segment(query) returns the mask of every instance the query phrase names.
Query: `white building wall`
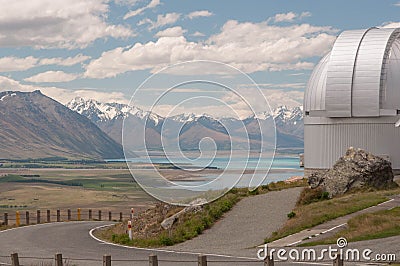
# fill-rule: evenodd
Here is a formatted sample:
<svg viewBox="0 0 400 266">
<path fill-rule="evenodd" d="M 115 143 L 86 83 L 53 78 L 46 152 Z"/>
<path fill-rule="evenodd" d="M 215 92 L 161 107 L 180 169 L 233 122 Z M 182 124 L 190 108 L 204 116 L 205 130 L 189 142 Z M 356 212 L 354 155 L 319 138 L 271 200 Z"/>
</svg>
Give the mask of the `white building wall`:
<svg viewBox="0 0 400 266">
<path fill-rule="evenodd" d="M 331 167 L 340 157 L 344 155 L 348 147 L 362 148 L 376 155 L 380 155 L 389 156 L 393 169 L 400 169 L 400 128 L 396 128 L 394 125 L 398 118 L 394 117 L 366 118 L 368 119 L 354 118 L 340 119 L 318 118 L 305 117 L 305 121 L 304 158 L 305 168 L 320 169 L 326 169 Z"/>
</svg>

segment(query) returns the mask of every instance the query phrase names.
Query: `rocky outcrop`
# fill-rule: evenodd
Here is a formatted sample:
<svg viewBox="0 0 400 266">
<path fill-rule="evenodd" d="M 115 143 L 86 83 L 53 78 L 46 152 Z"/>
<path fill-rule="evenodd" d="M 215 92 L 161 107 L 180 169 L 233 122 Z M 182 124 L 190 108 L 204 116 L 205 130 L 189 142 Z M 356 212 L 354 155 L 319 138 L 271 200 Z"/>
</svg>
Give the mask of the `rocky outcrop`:
<svg viewBox="0 0 400 266">
<path fill-rule="evenodd" d="M 177 213 L 163 220 L 161 224 L 162 228 L 166 229 L 166 230 L 171 228 L 176 221 L 183 215 L 187 213 L 195 213 L 201 210 L 202 210 L 203 207 L 201 206 L 207 203 L 207 200 L 205 199 L 200 198 L 191 202 L 189 206 L 186 207 Z"/>
<path fill-rule="evenodd" d="M 346 152 L 346 154 L 338 160 L 332 168 L 325 172 L 319 172 L 312 173 L 309 177 L 309 183 L 312 189 L 313 188 L 321 187 L 324 191 L 328 192 L 330 197 L 334 197 L 338 195 L 342 195 L 350 190 L 357 189 L 371 188 L 382 189 L 388 188 L 394 185 L 392 167 L 389 161 L 361 149 L 357 149 L 350 147 Z"/>
</svg>

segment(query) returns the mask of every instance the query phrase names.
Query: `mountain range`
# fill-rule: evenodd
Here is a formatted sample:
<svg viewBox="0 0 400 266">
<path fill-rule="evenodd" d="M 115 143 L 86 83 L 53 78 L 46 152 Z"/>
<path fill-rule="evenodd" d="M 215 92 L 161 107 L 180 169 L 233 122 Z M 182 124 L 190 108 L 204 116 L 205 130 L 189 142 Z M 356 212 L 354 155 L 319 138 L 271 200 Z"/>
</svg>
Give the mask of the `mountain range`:
<svg viewBox="0 0 400 266">
<path fill-rule="evenodd" d="M 87 100 L 77 97 L 65 106 L 88 118 L 104 132 L 117 142 L 122 144 L 122 126 L 125 118 L 125 125 L 129 130 L 129 136 L 135 136 L 124 141 L 134 150 L 144 148 L 143 139 L 145 139 L 147 149 L 161 149 L 161 139 L 165 147 L 172 143 L 179 143 L 180 149 L 185 150 L 197 150 L 202 139 L 208 137 L 213 139 L 218 149 L 227 150 L 231 148 L 245 148 L 249 139 L 251 149 L 256 150 L 260 149 L 262 137 L 269 145 L 273 141 L 274 135 L 272 131 L 273 120 L 275 120 L 277 145 L 277 149 L 294 148 L 303 148 L 303 114 L 302 107 L 289 108 L 285 106 L 281 106 L 273 110 L 272 114 L 265 112 L 248 117 L 242 120 L 228 117 L 216 118 L 209 115 L 184 114 L 168 117 L 164 117 L 152 112 L 144 111 L 139 108 L 117 103 L 102 103 L 92 99 Z M 269 130 L 260 132 L 260 126 Z"/>
<path fill-rule="evenodd" d="M 87 118 L 75 112 L 58 102 L 44 95 L 40 91 L 28 92 L 6 91 L 0 93 L 0 158 L 7 159 L 33 159 L 55 157 L 82 159 L 107 158 L 121 158 L 123 154 L 121 145 L 112 139 Z"/>
</svg>

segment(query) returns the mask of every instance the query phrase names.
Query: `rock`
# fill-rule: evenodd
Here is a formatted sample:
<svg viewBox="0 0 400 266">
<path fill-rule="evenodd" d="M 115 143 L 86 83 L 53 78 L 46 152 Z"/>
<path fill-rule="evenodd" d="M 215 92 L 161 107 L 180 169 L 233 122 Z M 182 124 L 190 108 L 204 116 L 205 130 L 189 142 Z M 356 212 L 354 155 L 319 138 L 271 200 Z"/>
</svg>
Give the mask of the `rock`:
<svg viewBox="0 0 400 266">
<path fill-rule="evenodd" d="M 202 198 L 199 198 L 195 200 L 191 202 L 190 202 L 189 206 L 186 207 L 177 213 L 163 220 L 161 223 L 162 228 L 166 229 L 166 230 L 170 229 L 179 218 L 180 217 L 184 214 L 192 212 L 193 213 L 195 213 L 202 210 L 203 207 L 202 206 L 207 203 L 207 200 Z"/>
<path fill-rule="evenodd" d="M 324 191 L 328 192 L 330 197 L 334 197 L 345 193 L 350 190 L 355 189 L 372 188 L 383 189 L 388 188 L 394 185 L 392 168 L 391 163 L 383 158 L 374 155 L 361 149 L 357 149 L 350 147 L 346 152 L 346 154 L 338 160 L 332 168 L 323 173 L 312 173 L 309 178 L 309 183 L 311 188 L 322 187 Z"/>
</svg>

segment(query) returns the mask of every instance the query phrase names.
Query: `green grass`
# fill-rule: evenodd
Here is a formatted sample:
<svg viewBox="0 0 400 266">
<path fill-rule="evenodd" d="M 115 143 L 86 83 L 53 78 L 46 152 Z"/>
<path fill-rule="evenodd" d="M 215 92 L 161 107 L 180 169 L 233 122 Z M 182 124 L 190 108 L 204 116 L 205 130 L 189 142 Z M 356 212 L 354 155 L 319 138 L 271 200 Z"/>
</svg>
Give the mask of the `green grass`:
<svg viewBox="0 0 400 266">
<path fill-rule="evenodd" d="M 285 223 L 282 228 L 275 232 L 269 237 L 265 239 L 266 243 L 270 242 L 315 226 L 334 219 L 381 203 L 387 200 L 387 196 L 400 193 L 400 188 L 384 191 L 360 192 L 350 194 L 340 197 L 328 200 L 324 200 L 303 205 L 297 205 L 293 211 L 296 215 Z"/>
<path fill-rule="evenodd" d="M 400 235 L 400 207 L 397 207 L 390 210 L 384 210 L 372 213 L 362 214 L 352 218 L 348 222 L 348 228 L 341 231 L 336 234 L 332 237 L 319 241 L 310 242 L 303 245 L 311 246 L 322 244 L 328 244 L 335 243 L 337 238 L 344 237 L 350 242 L 368 240 L 376 239 Z"/>
<path fill-rule="evenodd" d="M 173 245 L 194 238 L 210 227 L 217 221 L 238 202 L 245 197 L 266 193 L 270 191 L 280 190 L 294 187 L 303 186 L 307 184 L 305 180 L 300 181 L 288 184 L 284 182 L 278 182 L 263 186 L 251 192 L 246 188 L 234 188 L 222 197 L 210 203 L 205 205 L 201 211 L 194 213 L 188 213 L 180 217 L 170 230 L 165 230 L 161 228 L 160 224 L 162 220 L 182 209 L 176 207 L 170 210 L 170 214 L 164 217 L 160 215 L 160 211 L 153 210 L 153 213 L 147 214 L 153 218 L 156 217 L 153 221 L 145 221 L 148 233 L 138 232 L 133 232 L 134 236 L 134 240 L 129 240 L 128 236 L 125 231 L 126 223 L 121 224 L 96 232 L 97 237 L 120 244 L 141 247 L 157 247 Z M 139 215 L 139 220 L 143 220 Z"/>
</svg>

